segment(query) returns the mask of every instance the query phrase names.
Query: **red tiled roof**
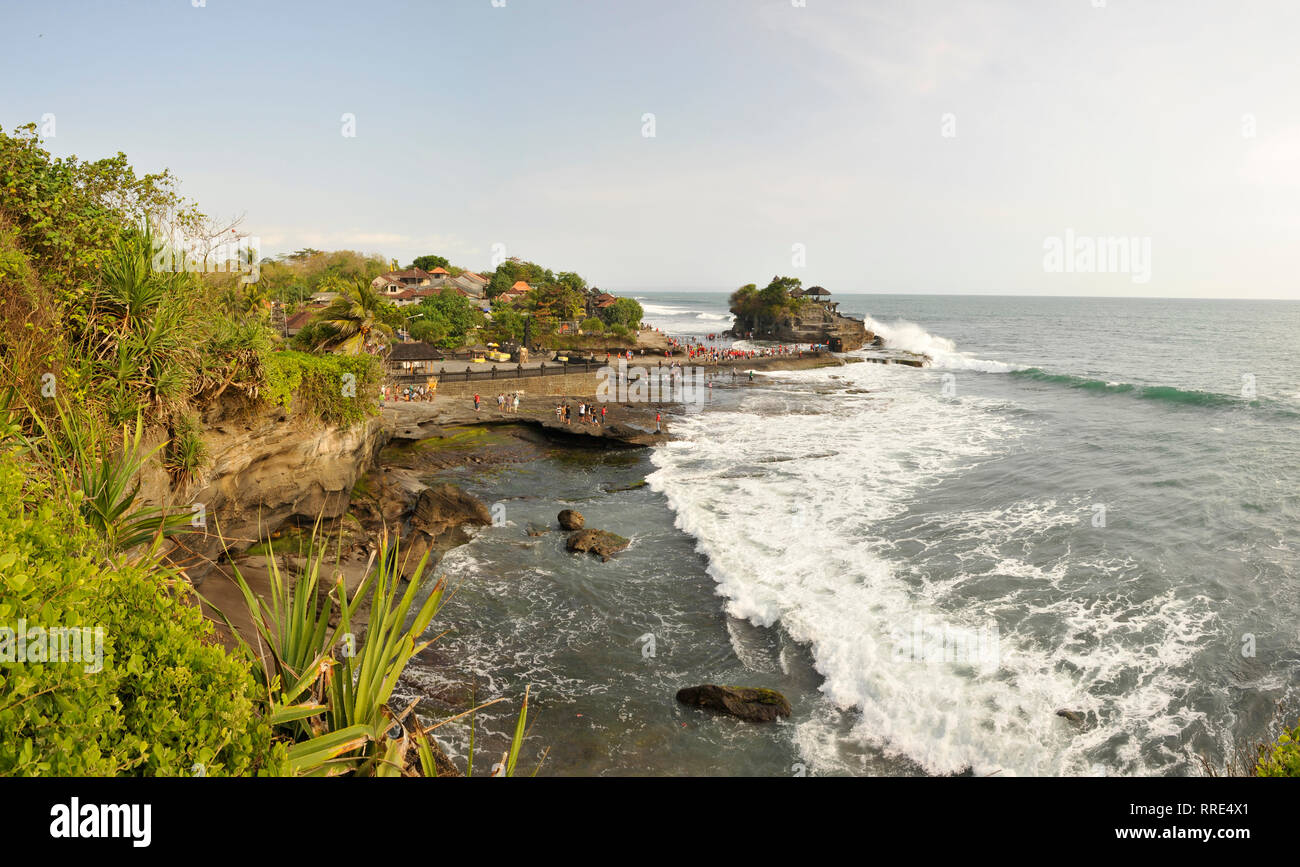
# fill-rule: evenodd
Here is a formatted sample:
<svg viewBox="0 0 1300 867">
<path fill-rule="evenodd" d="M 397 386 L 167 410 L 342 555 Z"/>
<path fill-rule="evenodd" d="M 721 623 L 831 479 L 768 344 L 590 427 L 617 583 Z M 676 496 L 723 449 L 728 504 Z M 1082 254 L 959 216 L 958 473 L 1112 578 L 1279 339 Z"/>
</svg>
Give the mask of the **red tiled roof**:
<svg viewBox="0 0 1300 867">
<path fill-rule="evenodd" d="M 511 287 L 510 292 L 527 292 L 532 291 L 532 287 L 524 281 L 518 281 Z"/>
<path fill-rule="evenodd" d="M 438 267 L 427 273 L 431 275 L 437 275 L 442 274 L 444 275 L 450 273 L 442 267 Z"/>
</svg>

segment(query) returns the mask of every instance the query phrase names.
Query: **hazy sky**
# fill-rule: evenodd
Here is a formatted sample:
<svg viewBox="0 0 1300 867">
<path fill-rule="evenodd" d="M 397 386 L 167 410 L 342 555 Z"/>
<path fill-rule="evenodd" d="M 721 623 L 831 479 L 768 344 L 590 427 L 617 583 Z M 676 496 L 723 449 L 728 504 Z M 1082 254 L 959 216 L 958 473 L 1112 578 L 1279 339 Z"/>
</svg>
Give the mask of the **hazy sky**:
<svg viewBox="0 0 1300 867">
<path fill-rule="evenodd" d="M 1300 73 L 1296 65 L 1300 2 L 1286 0 L 1023 0 L 1019 2 L 790 0 L 504 0 L 317 2 L 19 2 L 0 0 L 0 122 L 6 129 L 53 114 L 52 152 L 90 158 L 125 151 L 139 170 L 173 169 L 206 212 L 225 217 L 241 214 L 268 254 L 309 246 L 377 251 L 401 260 L 436 251 L 467 267 L 490 268 L 493 246 L 610 288 L 729 287 L 786 273 L 840 291 L 1300 298 Z M 1063 243 L 1072 238 L 1137 239 L 1127 273 L 1097 273 L 1081 258 L 1057 274 L 1045 269 L 1045 249 Z M 1150 245 L 1149 282 L 1136 281 L 1143 242 Z M 344 113 L 355 115 L 355 137 L 344 136 Z M 654 137 L 644 136 L 646 113 L 654 114 Z"/>
</svg>

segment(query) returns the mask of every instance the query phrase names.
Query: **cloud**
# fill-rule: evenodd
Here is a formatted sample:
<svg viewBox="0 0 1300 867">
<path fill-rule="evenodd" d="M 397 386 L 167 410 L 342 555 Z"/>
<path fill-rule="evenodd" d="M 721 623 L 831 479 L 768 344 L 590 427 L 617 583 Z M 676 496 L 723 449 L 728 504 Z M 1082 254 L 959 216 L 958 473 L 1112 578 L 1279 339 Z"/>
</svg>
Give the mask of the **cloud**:
<svg viewBox="0 0 1300 867">
<path fill-rule="evenodd" d="M 765 25 L 793 37 L 826 61 L 816 70 L 823 81 L 839 89 L 859 90 L 864 86 L 904 97 L 929 94 L 951 84 L 966 80 L 985 66 L 997 37 L 990 24 L 998 17 L 984 3 L 938 4 L 919 2 L 883 8 L 860 6 L 829 10 L 819 7 L 785 8 L 778 4 L 763 7 L 760 17 Z"/>
</svg>

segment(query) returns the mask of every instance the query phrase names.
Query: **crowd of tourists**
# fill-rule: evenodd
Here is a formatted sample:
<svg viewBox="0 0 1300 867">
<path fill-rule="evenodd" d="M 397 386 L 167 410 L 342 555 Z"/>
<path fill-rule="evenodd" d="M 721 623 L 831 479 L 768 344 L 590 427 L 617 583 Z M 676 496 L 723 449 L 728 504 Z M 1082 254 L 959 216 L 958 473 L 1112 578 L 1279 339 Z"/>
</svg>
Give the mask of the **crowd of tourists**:
<svg viewBox="0 0 1300 867">
<path fill-rule="evenodd" d="M 381 388 L 381 404 L 391 402 L 432 401 L 436 395 L 436 387 L 430 387 L 426 385 L 418 385 L 398 386 L 394 384 L 383 384 Z"/>
<path fill-rule="evenodd" d="M 598 408 L 593 404 L 582 402 L 577 405 L 576 409 L 567 403 L 557 404 L 555 410 L 557 422 L 561 422 L 567 425 L 572 425 L 575 413 L 579 424 L 589 424 L 599 427 L 606 423 L 608 406 L 602 405 Z"/>
</svg>

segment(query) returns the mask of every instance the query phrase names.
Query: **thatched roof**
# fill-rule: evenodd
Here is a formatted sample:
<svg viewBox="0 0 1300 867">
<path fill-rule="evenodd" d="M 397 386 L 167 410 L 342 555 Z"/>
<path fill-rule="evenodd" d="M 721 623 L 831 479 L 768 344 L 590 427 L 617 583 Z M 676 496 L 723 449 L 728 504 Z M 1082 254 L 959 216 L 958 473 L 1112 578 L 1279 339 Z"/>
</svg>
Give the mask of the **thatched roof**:
<svg viewBox="0 0 1300 867">
<path fill-rule="evenodd" d="M 804 295 L 809 296 L 828 296 L 832 293 L 820 286 L 813 286 L 803 292 Z"/>
<path fill-rule="evenodd" d="M 396 362 L 408 362 L 434 360 L 441 359 L 444 355 L 444 351 L 427 343 L 418 341 L 410 343 L 399 343 L 393 344 L 389 357 L 389 361 Z"/>
</svg>

